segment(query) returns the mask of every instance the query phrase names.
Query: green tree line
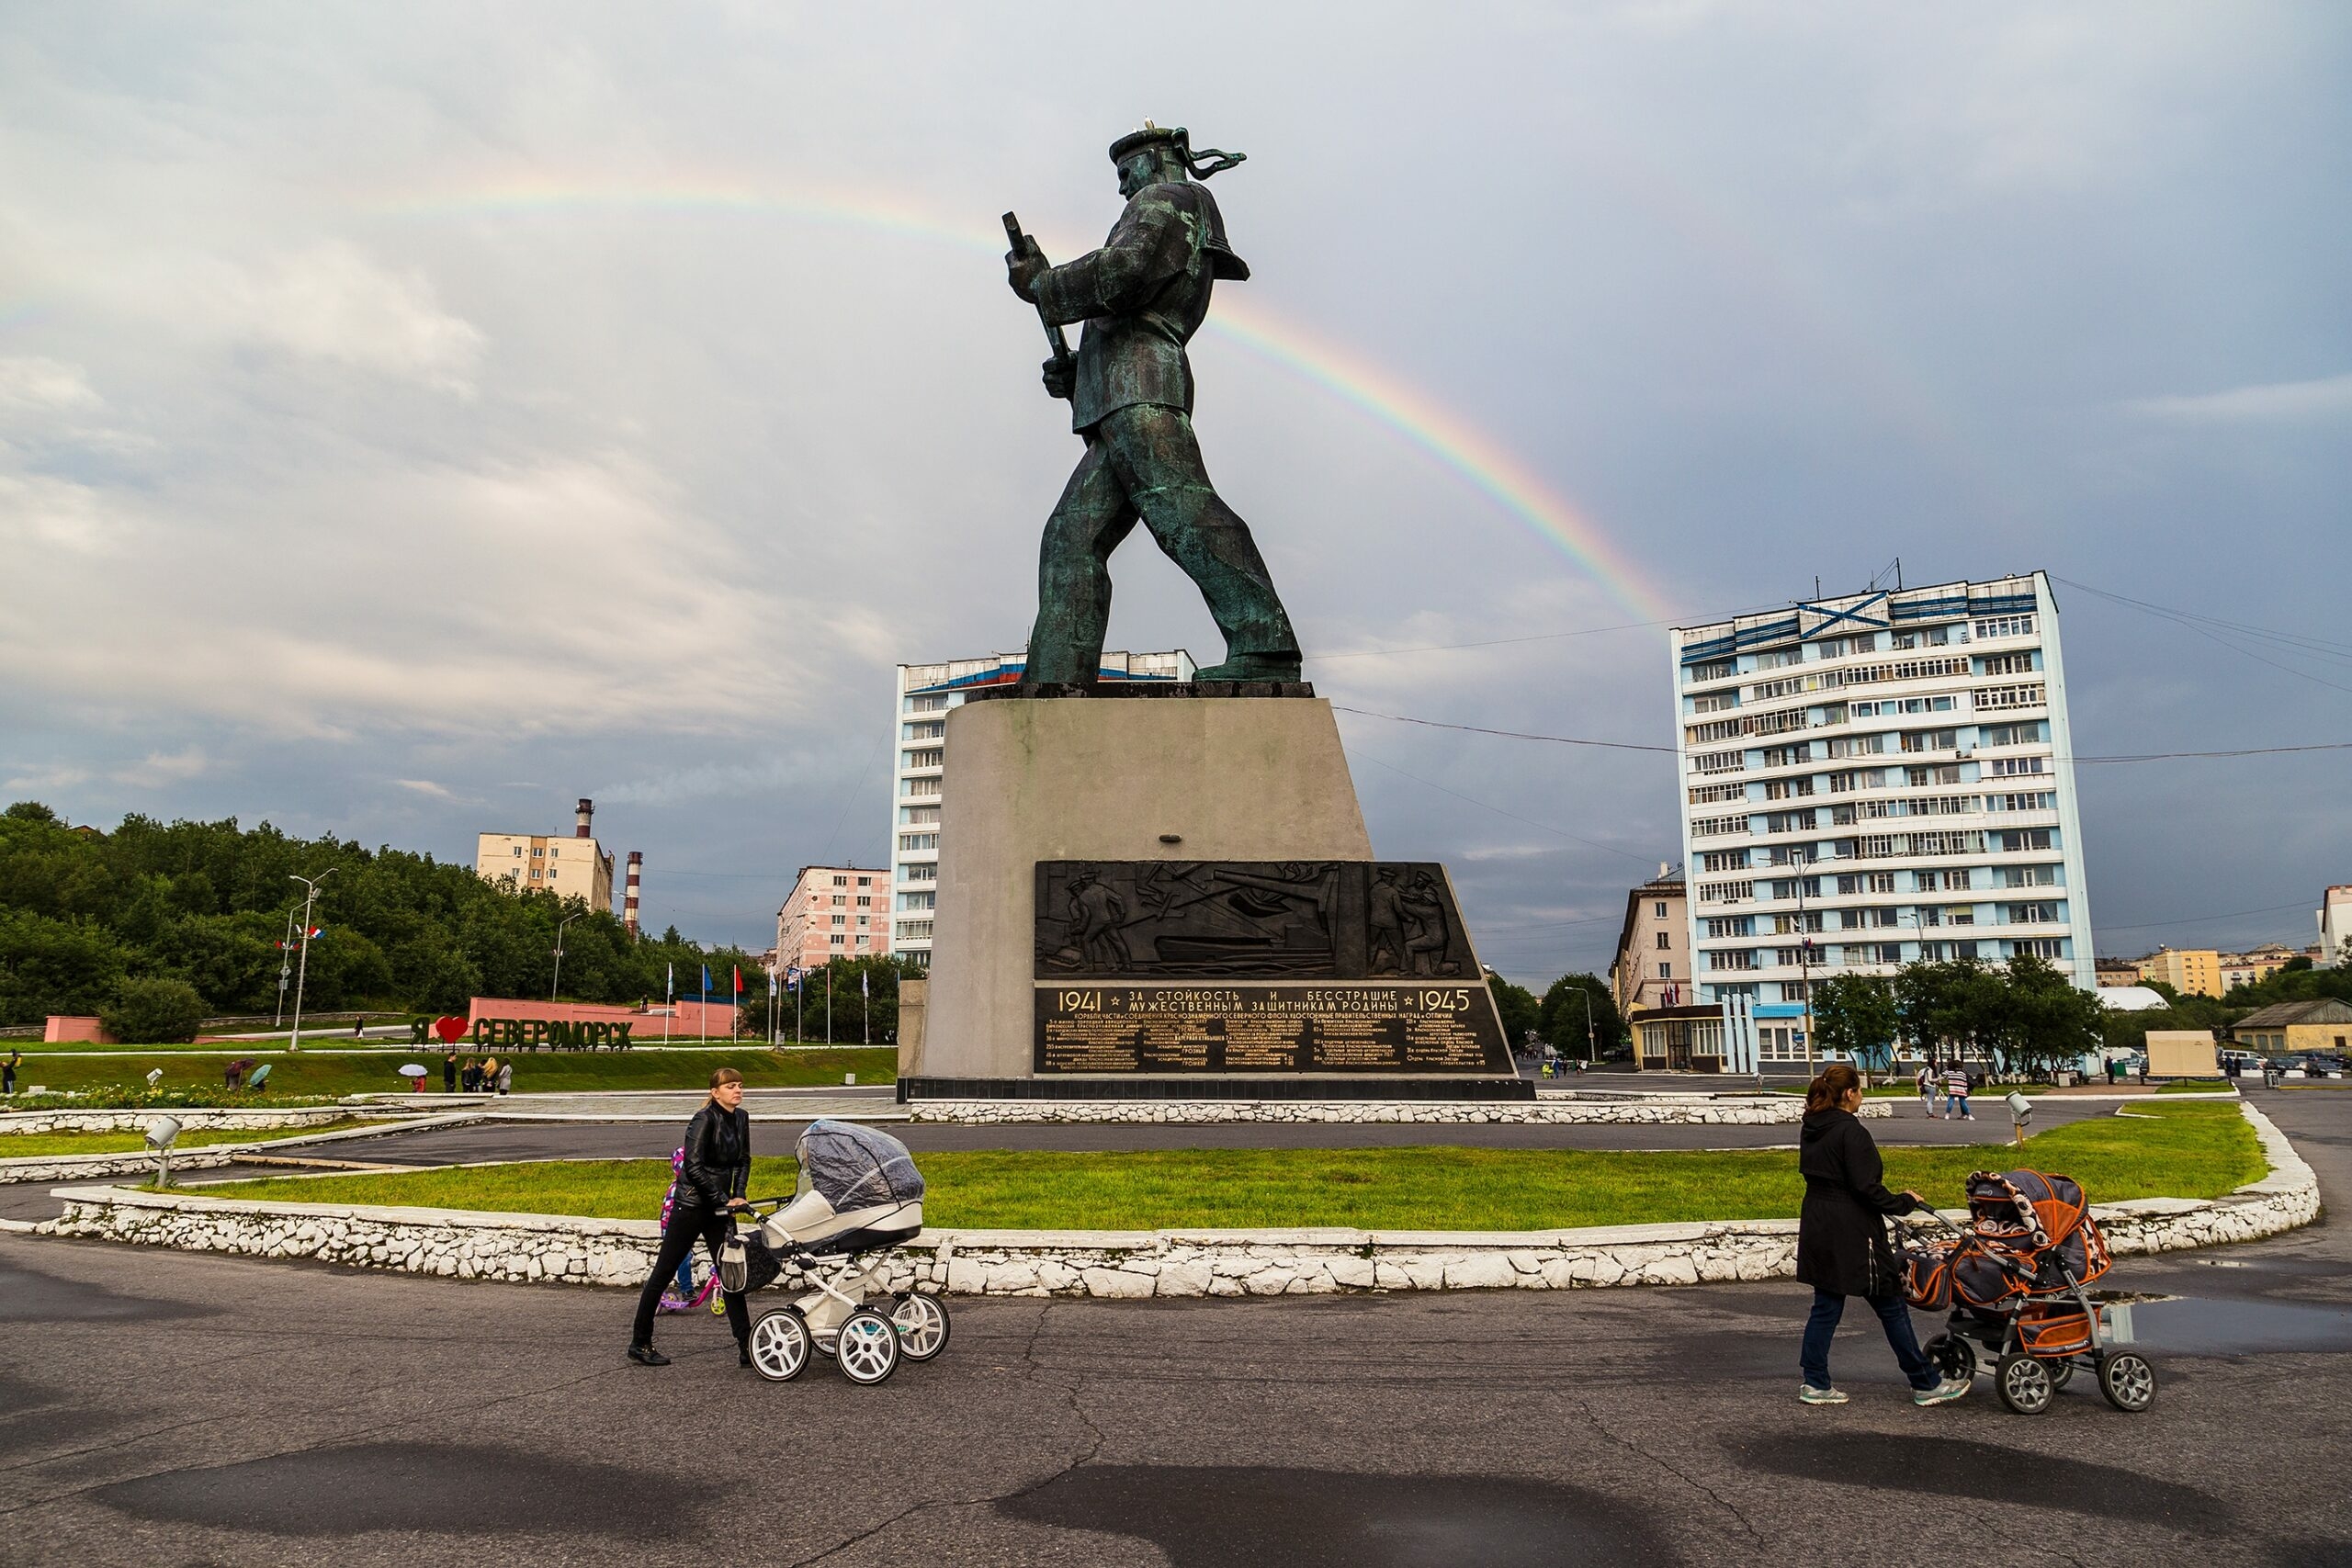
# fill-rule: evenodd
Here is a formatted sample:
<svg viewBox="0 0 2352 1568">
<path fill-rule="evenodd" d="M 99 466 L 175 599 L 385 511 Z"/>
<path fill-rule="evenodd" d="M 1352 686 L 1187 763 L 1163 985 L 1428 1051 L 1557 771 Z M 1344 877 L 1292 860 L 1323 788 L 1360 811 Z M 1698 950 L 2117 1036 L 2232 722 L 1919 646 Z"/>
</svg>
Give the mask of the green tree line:
<svg viewBox="0 0 2352 1568">
<path fill-rule="evenodd" d="M 302 888 L 292 876 L 323 879 L 310 918 L 323 932 L 310 943 L 304 1003 L 309 1010 L 462 1010 L 470 996 L 544 997 L 554 977 L 557 923 L 577 914 L 563 934 L 562 990 L 566 999 L 624 1004 L 662 998 L 666 971 L 674 964 L 680 994 L 695 994 L 707 964 L 716 998 L 730 997 L 733 966 L 743 966 L 747 996 L 766 989 L 753 956 L 734 946 L 706 947 L 670 930 L 632 942 L 616 915 L 544 892 L 514 893 L 429 855 L 337 840 L 292 838 L 269 824 L 160 822 L 133 814 L 110 831 L 68 826 L 47 807 L 28 801 L 0 811 L 0 1025 L 37 1024 L 49 1013 L 175 1016 L 160 997 L 193 993 L 182 1010 L 214 1015 L 270 1013 L 276 1007 L 288 917 L 300 918 Z"/>
</svg>

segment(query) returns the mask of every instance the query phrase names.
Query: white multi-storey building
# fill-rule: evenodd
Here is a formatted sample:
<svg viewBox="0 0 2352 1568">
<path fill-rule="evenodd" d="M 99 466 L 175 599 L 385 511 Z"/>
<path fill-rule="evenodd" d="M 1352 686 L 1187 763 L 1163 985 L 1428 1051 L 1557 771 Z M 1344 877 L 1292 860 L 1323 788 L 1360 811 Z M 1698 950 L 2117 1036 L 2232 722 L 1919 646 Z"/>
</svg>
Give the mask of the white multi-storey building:
<svg viewBox="0 0 2352 1568">
<path fill-rule="evenodd" d="M 1018 683 L 1025 668 L 1025 654 L 996 654 L 976 659 L 898 666 L 893 734 L 896 762 L 893 780 L 894 921 L 889 948 L 915 967 L 927 967 L 933 940 L 942 801 L 944 788 L 944 727 L 946 715 L 975 689 Z M 1098 676 L 1103 682 L 1193 680 L 1196 665 L 1187 651 L 1181 649 L 1152 653 L 1105 652 Z"/>
<path fill-rule="evenodd" d="M 1973 958 L 1998 963 L 2022 952 L 2048 958 L 2085 989 L 2094 987 L 2094 961 L 2055 604 L 2045 574 L 1867 592 L 1672 632 L 1682 838 L 1688 873 L 1690 943 L 1700 1002 L 1751 998 L 1763 1060 L 1803 1061 L 1805 987 L 1837 972 L 1889 975 L 1906 961 Z"/>
</svg>

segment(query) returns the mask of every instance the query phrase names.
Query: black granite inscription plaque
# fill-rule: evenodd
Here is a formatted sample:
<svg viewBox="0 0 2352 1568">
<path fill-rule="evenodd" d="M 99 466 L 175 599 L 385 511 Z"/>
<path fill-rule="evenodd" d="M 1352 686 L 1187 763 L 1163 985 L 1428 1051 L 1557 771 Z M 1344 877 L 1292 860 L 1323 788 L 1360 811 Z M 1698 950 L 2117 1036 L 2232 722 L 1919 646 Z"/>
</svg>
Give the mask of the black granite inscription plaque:
<svg viewBox="0 0 2352 1568">
<path fill-rule="evenodd" d="M 1494 1005 L 1483 981 L 1429 980 L 1194 984 L 1115 984 L 1083 981 L 1041 983 L 1035 987 L 1034 1069 L 1036 1073 L 1335 1072 L 1508 1074 L 1514 1072 Z"/>
<path fill-rule="evenodd" d="M 1477 980 L 1480 972 L 1442 868 L 1434 863 L 1329 862 L 1209 863 L 1147 862 L 1040 862 L 1036 873 L 1035 978 L 1155 979 L 1215 978 L 1349 979 L 1383 977 Z"/>
</svg>

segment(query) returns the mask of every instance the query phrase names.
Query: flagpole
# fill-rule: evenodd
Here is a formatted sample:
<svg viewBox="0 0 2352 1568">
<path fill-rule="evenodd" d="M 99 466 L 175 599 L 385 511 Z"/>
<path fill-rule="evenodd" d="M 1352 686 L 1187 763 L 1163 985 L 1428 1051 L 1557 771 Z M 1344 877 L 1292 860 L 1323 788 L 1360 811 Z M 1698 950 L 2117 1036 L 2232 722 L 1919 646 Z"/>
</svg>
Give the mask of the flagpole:
<svg viewBox="0 0 2352 1568">
<path fill-rule="evenodd" d="M 831 977 L 831 962 L 830 956 L 825 969 L 827 988 L 826 1006 L 826 1042 L 829 1046 L 833 1043 L 831 1008 L 832 984 Z"/>
<path fill-rule="evenodd" d="M 864 1037 L 863 1043 L 869 1047 L 871 1043 L 870 1011 L 870 971 L 861 972 L 861 994 L 864 1000 L 861 1010 Z"/>
<path fill-rule="evenodd" d="M 674 961 L 667 966 L 665 977 L 665 998 L 663 1039 L 665 1046 L 670 1043 L 671 1023 L 674 1014 Z"/>
</svg>

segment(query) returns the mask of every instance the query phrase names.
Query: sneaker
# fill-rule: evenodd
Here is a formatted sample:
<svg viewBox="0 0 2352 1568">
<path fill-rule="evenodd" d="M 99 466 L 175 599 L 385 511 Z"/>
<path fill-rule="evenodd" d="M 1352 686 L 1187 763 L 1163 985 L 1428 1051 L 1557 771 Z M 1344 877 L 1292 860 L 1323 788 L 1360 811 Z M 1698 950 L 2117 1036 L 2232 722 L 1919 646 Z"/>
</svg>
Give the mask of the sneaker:
<svg viewBox="0 0 2352 1568">
<path fill-rule="evenodd" d="M 1833 1387 L 1820 1388 L 1806 1384 L 1801 1386 L 1799 1397 L 1802 1403 L 1818 1405 L 1841 1404 L 1848 1402 L 1848 1395 Z"/>
<path fill-rule="evenodd" d="M 1973 1381 L 1970 1379 L 1947 1377 L 1929 1389 L 1915 1390 L 1913 1401 L 1915 1405 L 1925 1407 L 1953 1402 L 1966 1395 L 1971 1390 Z"/>
<path fill-rule="evenodd" d="M 671 1364 L 671 1359 L 649 1345 L 632 1345 L 628 1349 L 628 1360 L 645 1366 L 659 1367 Z"/>
</svg>

